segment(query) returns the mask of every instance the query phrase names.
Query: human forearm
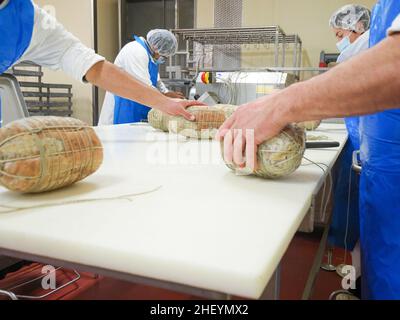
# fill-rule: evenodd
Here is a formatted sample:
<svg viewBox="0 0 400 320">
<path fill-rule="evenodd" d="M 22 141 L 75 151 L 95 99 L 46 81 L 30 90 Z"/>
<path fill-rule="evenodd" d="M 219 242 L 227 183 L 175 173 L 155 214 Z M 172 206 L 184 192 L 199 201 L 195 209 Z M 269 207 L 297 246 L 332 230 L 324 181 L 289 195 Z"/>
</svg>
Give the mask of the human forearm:
<svg viewBox="0 0 400 320">
<path fill-rule="evenodd" d="M 108 62 L 100 62 L 91 68 L 86 75 L 86 80 L 95 85 L 101 88 L 117 95 L 140 103 L 151 107 L 159 109 L 168 104 L 169 104 L 169 99 L 151 87 L 144 84 L 137 80 L 121 69 Z"/>
<path fill-rule="evenodd" d="M 371 49 L 358 57 L 336 67 L 329 72 L 305 82 L 297 84 L 287 89 L 282 99 L 292 99 L 285 104 L 289 122 L 299 122 L 305 120 L 318 120 L 326 118 L 369 114 L 400 106 L 400 78 L 399 74 L 400 66 L 400 35 L 389 37 L 379 45 Z"/>
<path fill-rule="evenodd" d="M 195 120 L 194 116 L 185 109 L 189 106 L 196 105 L 202 105 L 204 104 L 194 101 L 182 100 L 178 101 L 165 96 L 155 89 L 142 83 L 131 76 L 127 73 L 111 63 L 105 61 L 96 64 L 86 73 L 86 80 L 95 85 L 105 90 L 127 99 L 134 101 L 159 110 L 165 113 L 173 115 L 179 115 L 184 117 L 189 120 Z"/>
<path fill-rule="evenodd" d="M 217 135 L 217 139 L 224 139 L 224 158 L 229 163 L 241 164 L 243 157 L 244 147 L 248 166 L 253 169 L 256 167 L 256 151 L 258 145 L 276 135 L 288 124 L 310 120 L 317 120 L 335 117 L 369 114 L 400 106 L 400 78 L 398 70 L 400 70 L 400 35 L 390 37 L 377 46 L 324 74 L 309 80 L 242 106 L 224 124 Z M 250 129 L 254 138 L 248 141 L 247 134 Z"/>
</svg>

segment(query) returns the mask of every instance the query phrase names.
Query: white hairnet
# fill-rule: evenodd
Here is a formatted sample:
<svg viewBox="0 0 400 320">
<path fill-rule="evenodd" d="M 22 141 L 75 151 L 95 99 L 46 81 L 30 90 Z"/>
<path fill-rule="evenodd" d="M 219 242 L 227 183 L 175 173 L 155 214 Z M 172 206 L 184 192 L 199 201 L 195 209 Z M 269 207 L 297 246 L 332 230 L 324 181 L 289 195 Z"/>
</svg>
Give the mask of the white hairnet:
<svg viewBox="0 0 400 320">
<path fill-rule="evenodd" d="M 165 56 L 171 56 L 175 54 L 177 50 L 178 43 L 176 38 L 173 33 L 167 30 L 161 29 L 156 29 L 150 31 L 147 35 L 147 41 L 160 55 Z"/>
<path fill-rule="evenodd" d="M 358 33 L 363 33 L 369 30 L 370 26 L 371 16 L 371 11 L 367 8 L 361 5 L 350 4 L 345 6 L 341 8 L 333 14 L 330 20 L 330 27 L 337 28 L 354 31 Z"/>
</svg>

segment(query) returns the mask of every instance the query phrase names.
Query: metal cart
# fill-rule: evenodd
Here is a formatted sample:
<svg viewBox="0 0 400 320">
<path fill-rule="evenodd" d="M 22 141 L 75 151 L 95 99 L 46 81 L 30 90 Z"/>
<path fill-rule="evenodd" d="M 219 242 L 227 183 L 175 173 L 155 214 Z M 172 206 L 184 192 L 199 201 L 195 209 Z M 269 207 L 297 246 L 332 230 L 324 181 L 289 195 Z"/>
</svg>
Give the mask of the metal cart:
<svg viewBox="0 0 400 320">
<path fill-rule="evenodd" d="M 22 94 L 28 109 L 30 115 L 41 116 L 63 116 L 70 117 L 73 113 L 73 102 L 72 85 L 68 84 L 55 84 L 42 82 L 44 74 L 41 66 L 30 62 L 23 62 L 13 67 L 9 72 L 19 80 L 19 84 L 21 88 Z"/>
</svg>

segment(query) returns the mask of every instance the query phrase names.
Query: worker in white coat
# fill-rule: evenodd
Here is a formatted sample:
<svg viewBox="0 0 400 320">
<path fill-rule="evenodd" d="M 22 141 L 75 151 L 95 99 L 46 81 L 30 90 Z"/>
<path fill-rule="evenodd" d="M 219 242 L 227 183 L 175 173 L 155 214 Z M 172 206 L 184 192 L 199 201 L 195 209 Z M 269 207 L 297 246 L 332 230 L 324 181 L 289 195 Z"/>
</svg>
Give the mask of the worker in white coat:
<svg viewBox="0 0 400 320">
<path fill-rule="evenodd" d="M 163 94 L 172 98 L 184 98 L 183 93 L 172 92 L 168 90 L 160 78 L 159 71 L 159 65 L 165 63 L 166 59 L 176 53 L 177 49 L 177 41 L 175 37 L 169 30 L 157 29 L 149 32 L 146 38 L 134 36 L 134 40 L 123 47 L 115 60 L 115 64 L 146 85 L 156 88 Z M 107 91 L 105 98 L 100 117 L 99 125 L 107 125 L 138 122 L 146 121 L 150 107 L 135 102 L 124 99 Z"/>
<path fill-rule="evenodd" d="M 30 0 L 0 0 L 0 75 L 16 64 L 22 61 L 31 61 L 40 65 L 56 70 L 60 69 L 79 81 L 88 82 L 115 93 L 124 98 L 140 102 L 170 114 L 183 116 L 190 120 L 194 120 L 193 115 L 186 111 L 186 107 L 200 103 L 184 100 L 171 99 L 137 80 L 122 70 L 95 53 L 92 49 L 86 47 L 51 16 L 45 11 L 41 9 Z"/>
</svg>

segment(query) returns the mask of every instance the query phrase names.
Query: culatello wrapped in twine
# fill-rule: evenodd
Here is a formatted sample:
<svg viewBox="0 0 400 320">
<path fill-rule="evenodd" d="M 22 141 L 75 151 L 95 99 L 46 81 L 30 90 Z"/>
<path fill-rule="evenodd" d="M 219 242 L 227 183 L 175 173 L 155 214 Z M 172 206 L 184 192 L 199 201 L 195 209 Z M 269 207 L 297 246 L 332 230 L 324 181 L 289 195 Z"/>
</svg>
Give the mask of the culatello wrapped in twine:
<svg viewBox="0 0 400 320">
<path fill-rule="evenodd" d="M 289 175 L 298 169 L 301 165 L 305 150 L 306 135 L 304 129 L 296 125 L 290 125 L 283 130 L 279 135 L 265 142 L 259 146 L 257 154 L 258 162 L 258 169 L 254 172 L 246 172 L 239 168 L 232 165 L 226 165 L 232 170 L 239 174 L 252 174 L 263 178 L 276 179 Z M 193 128 L 197 129 L 202 127 L 209 128 L 207 127 L 219 128 L 222 123 L 212 123 L 208 125 L 201 124 L 200 126 L 178 117 L 171 117 L 153 109 L 149 114 L 149 123 L 155 128 L 166 132 L 171 131 L 169 127 L 174 121 L 179 124 L 175 127 L 179 129 L 171 132 L 182 134 L 186 136 L 193 137 L 193 135 L 188 135 L 183 128 Z M 223 112 L 227 120 L 238 108 L 238 106 L 230 105 L 217 105 L 215 106 L 206 108 L 211 112 Z M 197 110 L 204 110 L 204 107 L 188 108 L 189 112 Z M 195 139 L 200 137 L 199 132 L 195 130 Z M 223 155 L 223 142 L 221 142 L 221 149 Z M 212 138 L 212 135 L 205 138 Z"/>
<path fill-rule="evenodd" d="M 171 116 L 160 111 L 156 109 L 152 109 L 148 114 L 148 121 L 151 126 L 155 129 L 167 132 L 169 131 L 168 127 L 169 125 L 169 121 Z"/>
<path fill-rule="evenodd" d="M 0 184 L 10 190 L 25 193 L 38 193 L 58 189 L 70 185 L 87 177 L 97 171 L 103 160 L 103 147 L 98 137 L 93 129 L 81 121 L 73 118 L 49 117 L 30 117 L 13 122 L 0 129 Z"/>
<path fill-rule="evenodd" d="M 315 131 L 321 125 L 321 121 L 317 120 L 318 121 L 309 121 L 298 123 L 297 126 L 304 129 L 308 131 Z"/>
<path fill-rule="evenodd" d="M 181 135 L 189 138 L 202 139 L 212 139 L 215 135 L 226 119 L 225 113 L 221 110 L 215 107 L 191 107 L 186 110 L 196 117 L 196 121 L 189 121 L 182 117 L 168 115 L 154 109 L 149 112 L 148 119 L 149 123 L 153 128 L 167 132 Z"/>
<path fill-rule="evenodd" d="M 232 170 L 239 174 L 250 174 L 269 179 L 276 179 L 284 177 L 296 171 L 301 165 L 306 147 L 306 135 L 304 130 L 311 126 L 313 130 L 317 128 L 320 123 L 314 123 L 310 124 L 305 124 L 305 126 L 293 125 L 288 126 L 277 136 L 261 144 L 258 148 L 257 156 L 258 162 L 258 169 L 254 172 L 248 172 L 232 165 L 226 165 Z M 229 118 L 238 108 L 238 106 L 232 105 L 219 105 L 218 108 L 224 111 L 227 118 Z M 223 155 L 223 143 L 221 143 L 221 149 Z"/>
<path fill-rule="evenodd" d="M 258 168 L 253 172 L 248 172 L 247 169 L 242 169 L 234 165 L 228 164 L 227 165 L 230 169 L 241 175 L 254 175 L 268 179 L 276 179 L 284 177 L 296 171 L 301 165 L 306 147 L 306 137 L 304 129 L 301 128 L 295 125 L 289 125 L 278 135 L 267 141 L 259 145 L 257 153 Z M 224 153 L 223 142 L 221 142 L 222 155 Z"/>
</svg>

